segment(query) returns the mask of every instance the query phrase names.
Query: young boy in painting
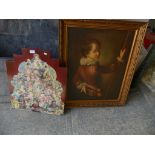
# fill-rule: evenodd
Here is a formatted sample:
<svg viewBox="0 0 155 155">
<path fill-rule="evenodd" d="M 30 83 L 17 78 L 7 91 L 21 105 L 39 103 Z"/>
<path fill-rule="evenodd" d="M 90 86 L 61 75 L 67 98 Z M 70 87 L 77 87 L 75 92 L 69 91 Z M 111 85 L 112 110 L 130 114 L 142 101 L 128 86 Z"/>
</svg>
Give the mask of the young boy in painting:
<svg viewBox="0 0 155 155">
<path fill-rule="evenodd" d="M 84 94 L 87 96 L 98 97 L 102 96 L 103 93 L 101 88 L 100 85 L 101 85 L 99 82 L 102 74 L 112 72 L 116 70 L 121 62 L 123 62 L 123 57 L 125 52 L 125 48 L 123 48 L 120 52 L 119 56 L 117 57 L 115 62 L 109 66 L 104 66 L 99 64 L 100 50 L 100 44 L 98 40 L 93 40 L 95 39 L 88 41 L 82 49 L 82 56 L 80 60 L 80 64 L 74 76 L 73 81 L 74 84 L 77 90 L 79 90 L 82 94 L 80 95 Z"/>
</svg>

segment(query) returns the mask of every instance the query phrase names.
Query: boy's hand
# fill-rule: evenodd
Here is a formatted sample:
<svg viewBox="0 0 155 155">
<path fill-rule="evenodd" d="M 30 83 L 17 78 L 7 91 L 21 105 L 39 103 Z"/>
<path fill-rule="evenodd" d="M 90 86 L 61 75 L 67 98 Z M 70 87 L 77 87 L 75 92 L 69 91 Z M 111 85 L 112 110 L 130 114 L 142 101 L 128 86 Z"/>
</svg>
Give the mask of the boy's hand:
<svg viewBox="0 0 155 155">
<path fill-rule="evenodd" d="M 118 58 L 117 56 L 117 60 L 120 62 L 123 62 L 123 58 L 126 51 L 126 48 L 122 48 L 124 49 L 121 49 L 119 56 Z"/>
<path fill-rule="evenodd" d="M 80 91 L 90 96 L 101 96 L 101 90 L 95 87 L 84 82 L 83 82 L 81 83 L 76 87 L 80 90 Z"/>
</svg>

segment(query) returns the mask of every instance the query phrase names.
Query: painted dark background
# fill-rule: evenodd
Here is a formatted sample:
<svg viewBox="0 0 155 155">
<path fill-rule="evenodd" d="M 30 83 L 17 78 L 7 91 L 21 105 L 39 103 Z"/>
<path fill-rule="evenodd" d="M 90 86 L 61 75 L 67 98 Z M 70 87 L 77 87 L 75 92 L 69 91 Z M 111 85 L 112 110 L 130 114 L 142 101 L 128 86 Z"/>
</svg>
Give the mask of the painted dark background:
<svg viewBox="0 0 155 155">
<path fill-rule="evenodd" d="M 4 19 L 0 19 L 0 57 L 12 57 L 12 54 L 15 53 L 19 54 L 21 50 L 21 48 L 40 48 L 44 50 L 50 50 L 52 54 L 53 57 L 58 57 L 58 20 L 51 19 L 45 20 L 47 19 L 36 19 L 38 20 L 30 19 L 25 20 L 23 19 Z"/>
<path fill-rule="evenodd" d="M 100 42 L 101 46 L 101 49 L 100 64 L 106 66 L 112 64 L 116 59 L 116 58 L 119 54 L 121 49 L 122 49 L 127 33 L 127 31 L 111 30 L 98 29 L 78 28 L 69 28 L 68 31 L 68 71 L 69 69 L 68 76 L 68 83 L 67 85 L 68 89 L 67 94 L 67 99 L 70 100 L 90 99 L 90 97 L 86 96 L 82 96 L 78 93 L 73 85 L 73 78 L 76 71 L 79 65 L 79 63 L 81 56 L 81 48 L 84 42 L 89 39 L 96 39 Z M 127 63 L 129 56 L 132 43 L 134 34 L 134 31 L 130 31 L 126 47 L 126 53 L 124 56 L 124 62 L 122 63 L 117 71 L 110 73 L 103 73 L 102 80 L 100 84 L 102 87 L 104 92 L 102 97 L 92 97 L 92 99 L 100 99 L 104 100 L 117 99 L 119 94 Z"/>
</svg>

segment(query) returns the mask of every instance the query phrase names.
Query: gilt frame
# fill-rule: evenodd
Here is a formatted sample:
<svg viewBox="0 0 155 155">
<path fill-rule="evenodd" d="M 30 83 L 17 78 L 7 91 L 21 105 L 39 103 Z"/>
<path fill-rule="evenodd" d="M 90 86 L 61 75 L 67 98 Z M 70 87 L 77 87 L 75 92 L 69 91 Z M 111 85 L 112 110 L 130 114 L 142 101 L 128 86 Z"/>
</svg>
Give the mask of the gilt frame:
<svg viewBox="0 0 155 155">
<path fill-rule="evenodd" d="M 60 65 L 62 66 L 66 66 L 68 70 L 68 74 L 69 74 L 68 63 L 68 58 L 69 60 L 68 53 L 68 43 L 69 45 L 68 38 L 68 32 L 70 27 L 77 28 L 94 28 L 98 29 L 119 30 L 129 30 L 134 31 L 134 35 L 131 48 L 125 71 L 121 86 L 118 97 L 117 99 L 110 99 L 106 100 L 98 99 L 91 100 L 87 99 L 85 100 L 81 99 L 73 100 L 66 98 L 65 105 L 67 107 L 94 107 L 115 106 L 121 106 L 125 104 L 127 99 L 128 94 L 132 80 L 135 70 L 138 58 L 141 48 L 147 27 L 148 23 L 146 22 L 129 21 L 123 20 L 86 20 L 83 19 L 79 20 L 60 20 L 59 25 L 59 53 Z"/>
</svg>

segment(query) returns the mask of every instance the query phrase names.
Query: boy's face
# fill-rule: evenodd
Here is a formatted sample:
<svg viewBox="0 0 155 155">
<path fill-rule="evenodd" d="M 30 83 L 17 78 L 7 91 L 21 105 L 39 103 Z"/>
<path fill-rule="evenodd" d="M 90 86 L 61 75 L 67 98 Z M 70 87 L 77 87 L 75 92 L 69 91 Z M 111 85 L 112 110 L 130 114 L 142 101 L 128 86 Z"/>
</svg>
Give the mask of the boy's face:
<svg viewBox="0 0 155 155">
<path fill-rule="evenodd" d="M 91 49 L 87 55 L 87 57 L 88 57 L 92 59 L 99 59 L 100 52 L 99 52 L 96 44 L 94 43 L 91 44 Z"/>
</svg>

